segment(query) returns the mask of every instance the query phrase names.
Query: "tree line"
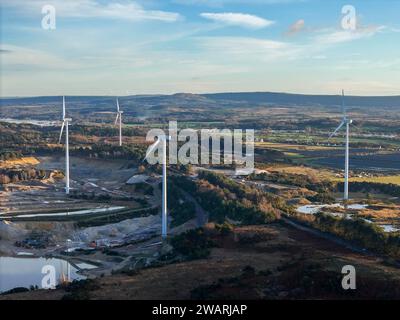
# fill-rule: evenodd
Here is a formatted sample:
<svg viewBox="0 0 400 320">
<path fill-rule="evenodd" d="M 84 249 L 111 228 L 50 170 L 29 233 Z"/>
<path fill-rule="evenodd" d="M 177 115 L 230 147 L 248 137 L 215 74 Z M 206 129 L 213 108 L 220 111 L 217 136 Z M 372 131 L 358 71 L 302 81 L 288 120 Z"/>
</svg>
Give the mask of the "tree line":
<svg viewBox="0 0 400 320">
<path fill-rule="evenodd" d="M 272 222 L 276 220 L 280 217 L 280 210 L 287 205 L 281 200 L 276 197 L 269 195 L 258 190 L 254 190 L 231 180 L 222 175 L 204 171 L 200 171 L 197 182 L 181 176 L 172 178 L 173 182 L 196 198 L 202 207 L 210 213 L 209 220 L 215 222 L 220 223 L 224 223 L 227 218 L 246 224 L 263 224 Z"/>
<path fill-rule="evenodd" d="M 0 161 L 4 161 L 11 160 L 19 159 L 23 157 L 22 153 L 17 151 L 0 151 Z"/>
<path fill-rule="evenodd" d="M 31 168 L 27 168 L 23 169 L 0 169 L 0 184 L 16 183 L 16 182 L 32 180 L 38 179 L 42 179 L 46 178 L 47 175 L 46 170 Z"/>
<path fill-rule="evenodd" d="M 272 172 L 270 173 L 252 174 L 247 178 L 251 180 L 258 180 L 281 184 L 295 186 L 307 189 L 318 193 L 317 195 L 307 198 L 311 201 L 316 202 L 330 203 L 334 201 L 333 192 L 343 192 L 344 187 L 344 183 L 327 180 L 322 180 L 312 175 L 294 174 L 282 172 Z M 390 183 L 388 184 L 376 182 L 350 182 L 350 187 L 352 192 L 358 192 L 369 193 L 378 192 L 396 197 L 400 197 L 400 185 Z"/>
<path fill-rule="evenodd" d="M 351 191 L 354 192 L 362 192 L 367 193 L 378 192 L 396 197 L 400 197 L 400 185 L 390 183 L 388 184 L 372 182 L 352 182 L 350 183 L 351 187 Z M 337 185 L 338 191 L 343 192 L 344 187 L 344 183 L 340 181 Z"/>
<path fill-rule="evenodd" d="M 362 219 L 345 219 L 321 213 L 317 213 L 313 222 L 311 222 L 312 226 L 324 232 L 327 232 L 354 243 L 365 248 L 381 254 L 385 254 L 396 259 L 400 258 L 400 233 L 385 233 L 382 228 L 374 224 L 369 223 Z"/>
</svg>

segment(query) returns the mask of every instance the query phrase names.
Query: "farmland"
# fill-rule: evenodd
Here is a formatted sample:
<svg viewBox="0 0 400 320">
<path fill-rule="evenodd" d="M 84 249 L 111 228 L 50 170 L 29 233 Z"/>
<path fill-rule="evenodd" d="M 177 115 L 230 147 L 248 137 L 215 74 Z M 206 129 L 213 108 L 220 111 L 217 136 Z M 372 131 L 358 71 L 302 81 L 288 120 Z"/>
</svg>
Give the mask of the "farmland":
<svg viewBox="0 0 400 320">
<path fill-rule="evenodd" d="M 57 144 L 59 131 L 57 102 L 51 98 L 33 101 L 3 100 L 0 114 L 8 119 L 11 109 L 16 119 L 0 121 L 2 151 L 0 164 L 3 177 L 0 194 L 1 254 L 15 258 L 22 252 L 39 258 L 46 255 L 67 260 L 75 265 L 83 262 L 96 266 L 89 270 L 76 270 L 77 274 L 88 276 L 107 289 L 88 293 L 90 297 L 118 296 L 112 289 L 117 280 L 142 286 L 150 278 L 167 283 L 162 273 L 179 267 L 186 278 L 204 276 L 201 269 L 206 264 L 213 273 L 203 282 L 192 281 L 184 288 L 177 286 L 174 297 L 224 297 L 226 290 L 241 298 L 244 291 L 228 284 L 237 283 L 255 298 L 281 298 L 285 295 L 300 298 L 308 294 L 291 287 L 287 279 L 294 270 L 282 271 L 290 264 L 304 267 L 303 274 L 297 274 L 295 281 L 302 288 L 302 276 L 308 272 L 302 256 L 322 266 L 311 274 L 331 274 L 335 280 L 336 265 L 355 260 L 353 251 L 333 250 L 329 241 L 319 248 L 319 240 L 283 223 L 287 218 L 320 232 L 324 227 L 320 215 L 337 228 L 328 229 L 329 237 L 345 238 L 355 250 L 363 251 L 357 246 L 364 246 L 374 254 L 383 254 L 376 260 L 361 260 L 366 281 L 385 281 L 373 275 L 372 269 L 385 270 L 385 259 L 397 258 L 394 242 L 400 226 L 398 185 L 400 186 L 397 114 L 393 108 L 385 108 L 382 114 L 371 113 L 367 115 L 356 108 L 350 109 L 353 117 L 361 120 L 351 140 L 350 163 L 350 202 L 343 206 L 343 135 L 327 140 L 330 130 L 336 126 L 336 106 L 275 105 L 221 100 L 193 95 L 174 95 L 151 97 L 123 97 L 120 102 L 124 111 L 123 146 L 118 146 L 118 138 L 111 111 L 114 101 L 107 97 L 74 97 L 69 112 L 76 122 L 70 127 L 70 158 L 71 193 L 66 197 L 64 175 L 65 159 L 63 144 Z M 168 129 L 168 120 L 177 120 L 179 128 L 255 129 L 255 173 L 245 177 L 235 176 L 233 166 L 219 165 L 169 166 L 169 195 L 170 243 L 166 247 L 159 241 L 160 167 L 147 165 L 143 160 L 149 142 L 145 141 L 147 130 L 154 128 Z M 206 227 L 217 247 L 207 248 L 195 247 L 208 242 L 201 241 L 192 247 L 172 247 L 187 233 L 196 240 L 198 230 L 208 221 Z M 277 288 L 288 286 L 283 294 L 278 289 L 260 294 L 259 288 L 265 283 L 275 283 Z M 148 295 L 164 297 L 170 294 L 155 285 Z M 148 297 L 126 289 L 120 298 Z M 372 246 L 368 239 L 374 236 L 382 238 L 381 247 Z M 230 261 L 219 272 L 215 271 L 221 256 Z M 252 237 L 263 239 L 255 248 L 245 243 Z M 319 295 L 337 297 L 336 289 L 332 288 Z M 340 252 L 341 258 L 332 264 L 327 257 Z M 61 298 L 69 294 L 58 289 L 51 297 Z M 245 279 L 253 268 L 254 282 L 245 284 Z M 198 259 L 192 262 L 181 256 L 182 252 Z M 300 256 L 291 260 L 288 255 L 299 251 Z M 263 270 L 262 263 L 271 264 L 270 270 Z M 231 272 L 234 280 L 225 279 L 226 272 Z M 31 296 L 43 297 L 40 289 Z M 292 247 L 299 238 L 304 242 Z M 369 225 L 359 225 L 360 219 Z M 397 271 L 390 269 L 395 279 Z M 355 232 L 359 228 L 367 231 Z"/>
</svg>

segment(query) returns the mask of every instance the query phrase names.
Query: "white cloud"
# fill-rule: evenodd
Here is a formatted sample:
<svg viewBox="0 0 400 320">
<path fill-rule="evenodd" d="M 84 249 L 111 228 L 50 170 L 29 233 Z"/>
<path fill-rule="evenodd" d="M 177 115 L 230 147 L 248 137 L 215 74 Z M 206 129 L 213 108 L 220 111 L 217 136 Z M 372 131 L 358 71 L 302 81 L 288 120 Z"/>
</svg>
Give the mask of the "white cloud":
<svg viewBox="0 0 400 320">
<path fill-rule="evenodd" d="M 327 56 L 325 55 L 314 55 L 316 56 L 311 56 L 312 59 L 317 60 L 326 60 L 327 58 Z"/>
<path fill-rule="evenodd" d="M 222 23 L 228 25 L 232 25 L 239 26 L 256 29 L 263 28 L 272 25 L 274 21 L 269 20 L 253 15 L 241 13 L 200 13 L 201 17 L 217 22 Z"/>
<path fill-rule="evenodd" d="M 348 93 L 352 95 L 390 95 L 397 94 L 400 89 L 399 85 L 387 82 L 385 80 L 379 81 L 372 81 L 365 79 L 335 79 L 337 80 L 322 82 L 320 86 L 319 90 L 327 92 L 333 92 L 337 91 L 337 88 L 345 88 Z"/>
<path fill-rule="evenodd" d="M 240 4 L 251 5 L 249 4 L 256 5 L 273 5 L 277 4 L 298 3 L 306 2 L 309 0 L 172 0 L 172 2 L 177 3 L 183 5 L 194 5 L 214 7 L 222 7 L 228 5 L 235 5 Z"/>
<path fill-rule="evenodd" d="M 334 44 L 346 42 L 350 42 L 356 40 L 371 37 L 380 32 L 386 28 L 385 26 L 370 26 L 366 27 L 360 27 L 355 30 L 340 30 L 322 34 L 315 37 L 315 41 L 320 44 Z"/>
<path fill-rule="evenodd" d="M 1 67 L 5 69 L 8 68 L 13 68 L 14 71 L 17 68 L 25 69 L 29 67 L 30 68 L 51 69 L 64 70 L 68 69 L 72 67 L 78 67 L 75 63 L 56 56 L 43 51 L 29 48 L 5 44 L 1 44 L 0 50 L 1 60 Z"/>
<path fill-rule="evenodd" d="M 111 2 L 106 4 L 95 0 L 70 0 L 66 1 L 60 0 L 54 0 L 49 2 L 48 0 L 32 0 L 28 1 L 18 0 L 5 0 L 1 2 L 3 6 L 14 8 L 26 12 L 40 12 L 40 9 L 45 5 L 52 4 L 56 9 L 57 17 L 90 18 L 97 18 L 120 19 L 136 21 L 143 20 L 156 20 L 166 22 L 172 22 L 176 21 L 181 17 L 179 13 L 156 10 L 147 10 L 137 3 L 133 1 L 123 2 L 125 3 Z"/>
<path fill-rule="evenodd" d="M 262 61 L 269 61 L 281 59 L 288 60 L 295 59 L 302 55 L 306 49 L 305 47 L 298 46 L 288 43 L 279 41 L 246 37 L 200 37 L 197 38 L 202 49 L 215 59 L 219 58 L 223 61 L 231 60 L 232 59 L 240 61 L 247 60 L 251 65 L 251 62 Z"/>
</svg>

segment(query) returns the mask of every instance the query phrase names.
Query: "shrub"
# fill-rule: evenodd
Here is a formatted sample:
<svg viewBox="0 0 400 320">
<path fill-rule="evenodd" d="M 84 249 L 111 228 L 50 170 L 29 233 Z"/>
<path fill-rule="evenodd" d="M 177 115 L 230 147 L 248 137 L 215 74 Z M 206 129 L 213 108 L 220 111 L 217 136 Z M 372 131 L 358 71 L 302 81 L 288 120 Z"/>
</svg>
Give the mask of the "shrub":
<svg viewBox="0 0 400 320">
<path fill-rule="evenodd" d="M 214 246 L 214 243 L 209 239 L 205 233 L 203 228 L 196 229 L 190 230 L 184 233 L 180 234 L 171 239 L 171 244 L 176 252 L 184 256 L 190 260 L 204 258 L 208 257 L 210 253 L 210 248 Z"/>
</svg>

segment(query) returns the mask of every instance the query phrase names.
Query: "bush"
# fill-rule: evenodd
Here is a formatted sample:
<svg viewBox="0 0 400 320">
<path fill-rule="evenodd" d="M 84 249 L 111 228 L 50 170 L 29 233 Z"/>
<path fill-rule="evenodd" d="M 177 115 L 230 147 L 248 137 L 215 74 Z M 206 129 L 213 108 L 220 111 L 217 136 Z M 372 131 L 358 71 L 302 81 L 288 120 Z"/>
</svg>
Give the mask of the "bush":
<svg viewBox="0 0 400 320">
<path fill-rule="evenodd" d="M 15 288 L 14 288 L 8 291 L 6 291 L 2 293 L 0 293 L 0 295 L 5 295 L 17 293 L 29 292 L 30 290 L 30 289 L 23 287 L 17 287 Z"/>
<path fill-rule="evenodd" d="M 63 296 L 61 300 L 89 300 L 90 298 L 89 292 L 95 290 L 99 289 L 101 287 L 92 279 L 85 279 L 87 280 L 74 281 L 70 283 L 65 286 L 65 292 L 69 292 Z"/>
<path fill-rule="evenodd" d="M 331 204 L 335 202 L 336 201 L 334 197 L 330 193 L 326 192 L 321 192 L 319 193 L 315 194 L 317 195 L 307 197 L 307 201 L 308 200 L 312 202 L 318 202 L 326 204 Z"/>
<path fill-rule="evenodd" d="M 232 233 L 233 231 L 233 225 L 227 222 L 222 223 L 224 224 L 218 224 L 214 227 L 222 234 L 220 235 L 228 235 Z"/>
<path fill-rule="evenodd" d="M 247 224 L 265 224 L 276 220 L 280 215 L 280 210 L 289 211 L 289 207 L 279 198 L 237 183 L 222 175 L 203 171 L 199 173 L 200 180 L 195 182 L 183 177 L 176 178 L 172 181 L 181 188 L 192 194 L 199 202 L 202 207 L 209 212 L 209 220 L 219 223 L 224 223 L 226 218 L 229 218 Z"/>
<path fill-rule="evenodd" d="M 203 228 L 197 228 L 199 229 L 190 230 L 186 232 L 176 236 L 171 239 L 171 244 L 176 252 L 184 256 L 189 260 L 205 258 L 209 256 L 210 252 L 210 248 L 214 246 L 214 243 L 209 239 L 205 233 Z"/>
<path fill-rule="evenodd" d="M 321 213 L 315 214 L 315 219 L 312 223 L 313 226 L 321 231 L 331 233 L 365 248 L 378 253 L 386 254 L 396 259 L 400 258 L 400 238 L 399 234 L 387 234 L 378 226 L 367 222 L 361 219 L 345 219 L 328 215 Z"/>
</svg>

